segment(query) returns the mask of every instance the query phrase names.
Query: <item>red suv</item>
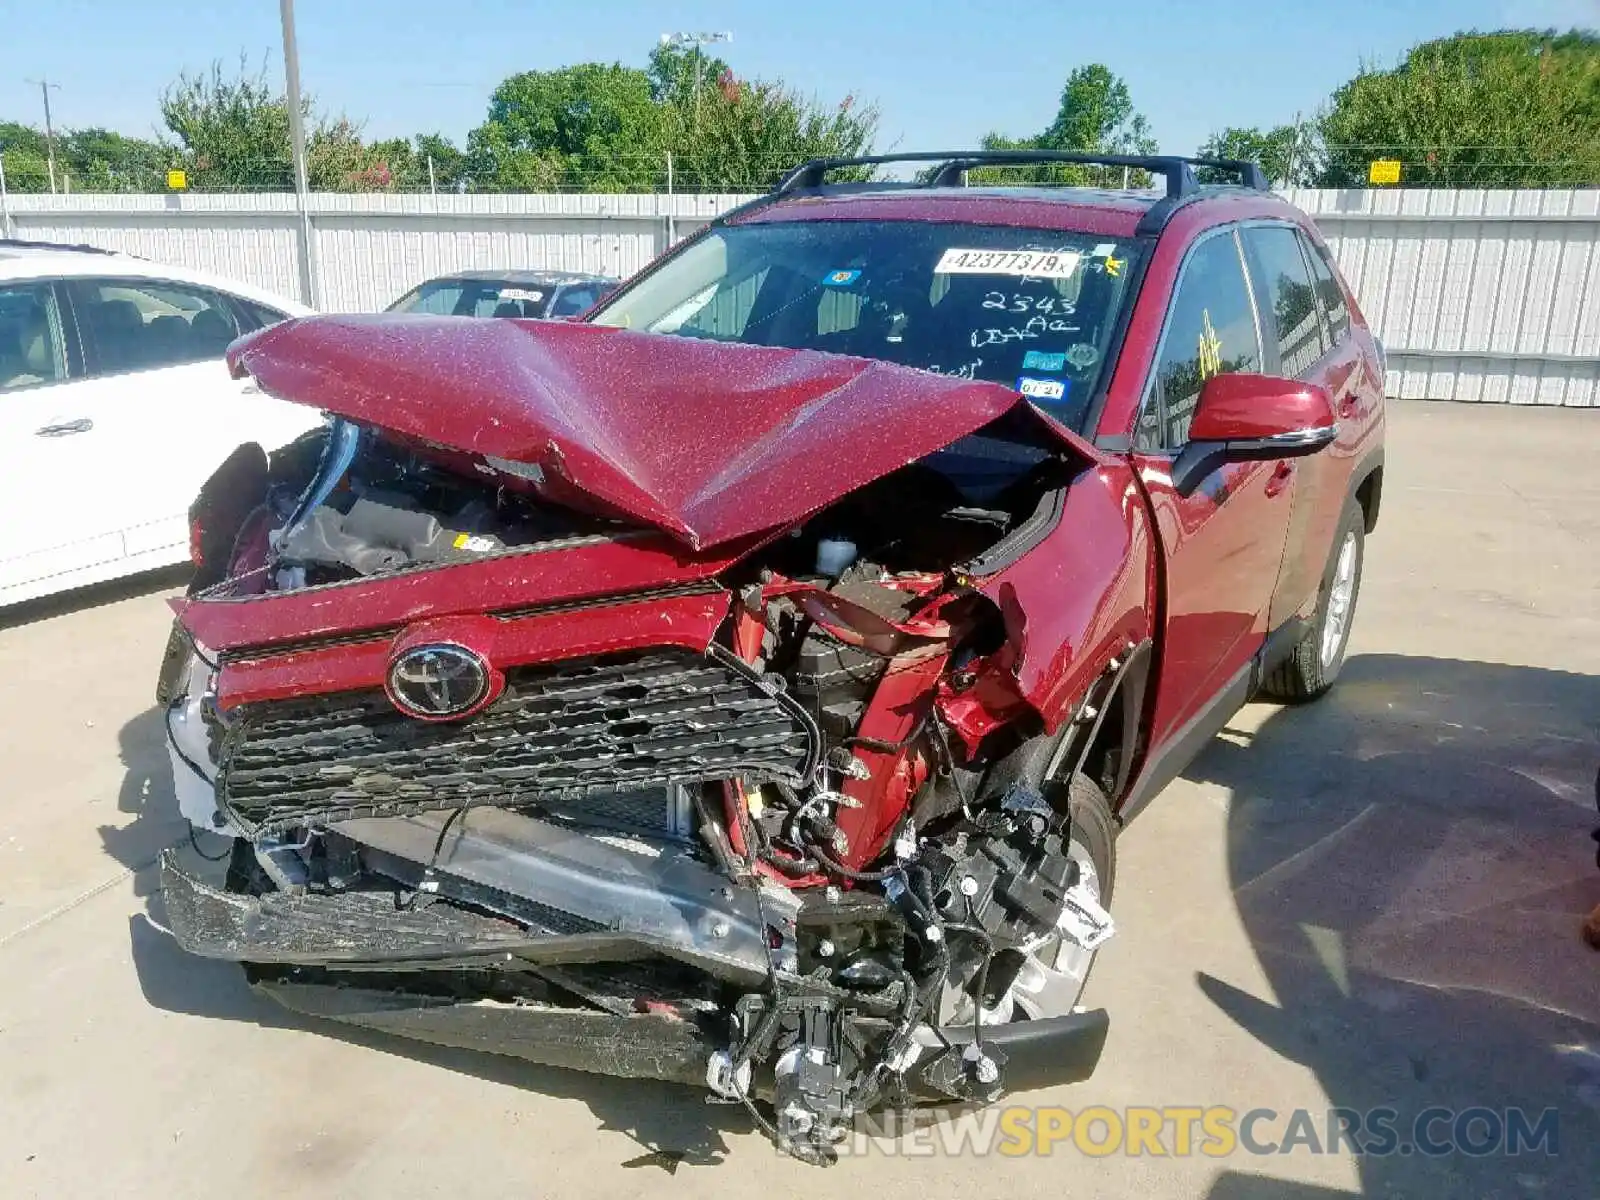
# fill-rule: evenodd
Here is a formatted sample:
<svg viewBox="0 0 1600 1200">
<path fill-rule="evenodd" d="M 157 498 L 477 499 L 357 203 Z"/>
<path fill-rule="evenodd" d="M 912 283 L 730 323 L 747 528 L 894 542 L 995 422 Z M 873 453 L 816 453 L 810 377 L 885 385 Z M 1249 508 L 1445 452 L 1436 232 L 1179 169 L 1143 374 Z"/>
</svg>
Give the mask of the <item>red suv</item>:
<svg viewBox="0 0 1600 1200">
<path fill-rule="evenodd" d="M 1108 1018 L 1078 1005 L 1094 952 L 1110 934 L 1117 834 L 1252 694 L 1309 700 L 1338 677 L 1382 489 L 1383 357 L 1314 226 L 1244 163 L 1017 153 L 895 156 L 934 164 L 917 183 L 827 184 L 828 173 L 891 160 L 815 161 L 665 255 L 578 323 L 378 315 L 294 319 L 239 340 L 228 359 L 267 393 L 325 410 L 326 428 L 286 448 L 241 447 L 195 502 L 196 575 L 161 682 L 181 807 L 195 825 L 234 837 L 227 881 L 215 888 L 166 858 L 162 884 L 170 927 L 190 951 L 244 962 L 254 983 L 295 1008 L 398 1033 L 600 1072 L 693 1081 L 748 1107 L 788 1151 L 822 1160 L 853 1114 L 906 1097 L 967 1102 L 1092 1071 Z M 1165 182 L 1155 193 L 963 186 L 970 167 L 1059 160 L 1127 166 Z M 1200 186 L 1195 169 L 1237 174 L 1241 186 Z"/>
</svg>

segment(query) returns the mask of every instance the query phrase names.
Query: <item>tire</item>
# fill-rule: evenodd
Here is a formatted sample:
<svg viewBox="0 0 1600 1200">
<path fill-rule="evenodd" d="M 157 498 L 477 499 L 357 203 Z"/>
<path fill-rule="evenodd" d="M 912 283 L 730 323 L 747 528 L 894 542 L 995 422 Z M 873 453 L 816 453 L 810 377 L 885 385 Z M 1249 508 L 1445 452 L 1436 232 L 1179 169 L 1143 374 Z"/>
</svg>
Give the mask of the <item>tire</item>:
<svg viewBox="0 0 1600 1200">
<path fill-rule="evenodd" d="M 1108 911 L 1111 907 L 1116 873 L 1116 824 L 1109 802 L 1099 786 L 1082 775 L 1074 775 L 1069 786 L 1068 808 L 1071 822 L 1070 847 L 1082 850 L 1093 864 L 1098 881 L 1100 902 Z M 1075 1004 L 1080 1000 L 1098 953 L 1092 951 L 1081 976 L 1082 982 Z"/>
<path fill-rule="evenodd" d="M 1092 864 L 1100 903 L 1107 911 L 1111 908 L 1116 872 L 1116 824 L 1109 802 L 1098 785 L 1082 775 L 1075 775 L 1068 785 L 1067 805 L 1071 823 L 1068 851 L 1072 856 Z M 1099 952 L 1066 945 L 1064 941 L 1057 944 L 1046 965 L 1061 973 L 1058 978 L 1069 975 L 1076 980 L 1076 989 L 1069 995 L 1058 989 L 1044 1011 L 1038 1011 L 1037 1016 L 1067 1015 L 1080 1003 Z"/>
<path fill-rule="evenodd" d="M 1261 697 L 1291 703 L 1314 701 L 1331 689 L 1343 667 L 1359 595 L 1364 561 L 1365 517 L 1358 503 L 1347 498 L 1322 579 L 1316 612 L 1311 628 L 1285 661 L 1268 673 L 1259 689 Z"/>
</svg>

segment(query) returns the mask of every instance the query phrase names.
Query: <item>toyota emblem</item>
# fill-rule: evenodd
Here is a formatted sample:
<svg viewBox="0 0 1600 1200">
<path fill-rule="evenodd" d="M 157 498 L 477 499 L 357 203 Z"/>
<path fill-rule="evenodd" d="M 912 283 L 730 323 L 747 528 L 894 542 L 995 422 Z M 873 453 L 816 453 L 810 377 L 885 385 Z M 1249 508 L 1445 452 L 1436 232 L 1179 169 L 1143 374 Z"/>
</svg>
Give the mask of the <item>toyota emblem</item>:
<svg viewBox="0 0 1600 1200">
<path fill-rule="evenodd" d="M 409 649 L 392 662 L 388 675 L 388 692 L 396 707 L 410 715 L 426 719 L 448 718 L 472 711 L 486 696 L 490 687 L 490 672 L 484 660 L 472 651 L 455 644 L 431 644 Z"/>
</svg>

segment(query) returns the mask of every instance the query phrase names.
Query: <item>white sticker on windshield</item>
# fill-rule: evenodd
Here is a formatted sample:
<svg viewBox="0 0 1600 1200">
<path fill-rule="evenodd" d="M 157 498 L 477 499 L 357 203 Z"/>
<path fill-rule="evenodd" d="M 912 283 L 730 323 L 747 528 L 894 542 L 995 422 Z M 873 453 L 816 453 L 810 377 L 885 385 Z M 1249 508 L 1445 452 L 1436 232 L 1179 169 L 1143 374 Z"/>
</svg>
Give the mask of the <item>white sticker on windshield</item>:
<svg viewBox="0 0 1600 1200">
<path fill-rule="evenodd" d="M 538 301 L 543 299 L 543 291 L 511 287 L 499 289 L 497 298 L 502 301 Z"/>
<path fill-rule="evenodd" d="M 1076 251 L 987 250 L 967 248 L 950 248 L 944 252 L 934 269 L 935 274 L 985 274 L 1040 278 L 1068 278 L 1076 271 L 1082 256 Z"/>
</svg>

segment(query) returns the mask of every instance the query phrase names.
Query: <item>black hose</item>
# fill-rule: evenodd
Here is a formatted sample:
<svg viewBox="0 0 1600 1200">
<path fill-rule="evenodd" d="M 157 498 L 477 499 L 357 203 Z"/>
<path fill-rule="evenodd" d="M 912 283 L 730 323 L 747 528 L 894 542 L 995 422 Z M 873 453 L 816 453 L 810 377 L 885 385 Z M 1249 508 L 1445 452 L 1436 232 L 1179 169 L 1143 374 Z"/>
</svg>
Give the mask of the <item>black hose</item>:
<svg viewBox="0 0 1600 1200">
<path fill-rule="evenodd" d="M 828 871 L 853 882 L 872 883 L 882 882 L 895 872 L 893 868 L 884 870 L 863 872 L 854 870 L 845 866 L 814 844 L 808 844 L 806 848 Z"/>
</svg>

